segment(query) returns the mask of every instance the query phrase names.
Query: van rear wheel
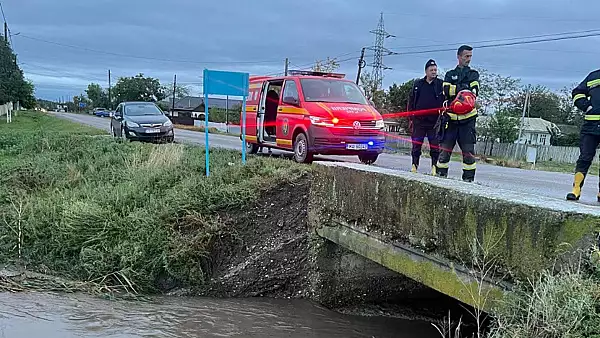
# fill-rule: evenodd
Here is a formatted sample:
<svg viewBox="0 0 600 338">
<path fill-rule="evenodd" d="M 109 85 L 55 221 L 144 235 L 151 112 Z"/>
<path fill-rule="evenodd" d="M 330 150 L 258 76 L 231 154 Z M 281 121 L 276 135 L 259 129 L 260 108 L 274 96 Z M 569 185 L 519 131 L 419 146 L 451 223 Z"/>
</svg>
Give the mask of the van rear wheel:
<svg viewBox="0 0 600 338">
<path fill-rule="evenodd" d="M 309 151 L 308 140 L 305 133 L 299 133 L 296 137 L 294 141 L 294 160 L 299 163 L 312 163 L 313 159 L 313 154 Z"/>
<path fill-rule="evenodd" d="M 374 153 L 365 153 L 363 154 L 359 154 L 358 156 L 360 161 L 365 164 L 369 165 L 374 163 L 378 158 L 378 155 L 380 154 Z"/>
</svg>

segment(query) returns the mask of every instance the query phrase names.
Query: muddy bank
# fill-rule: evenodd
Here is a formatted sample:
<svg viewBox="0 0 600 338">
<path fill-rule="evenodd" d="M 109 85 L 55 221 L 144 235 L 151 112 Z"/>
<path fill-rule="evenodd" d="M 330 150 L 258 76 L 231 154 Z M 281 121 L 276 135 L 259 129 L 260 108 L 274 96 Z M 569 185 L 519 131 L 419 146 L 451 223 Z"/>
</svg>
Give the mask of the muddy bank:
<svg viewBox="0 0 600 338">
<path fill-rule="evenodd" d="M 231 210 L 219 213 L 228 234 L 214 244 L 210 256 L 212 274 L 205 288 L 190 290 L 192 294 L 219 297 L 241 297 L 262 296 L 280 298 L 306 298 L 310 292 L 309 269 L 309 235 L 307 213 L 310 176 L 306 175 L 296 182 L 277 186 L 262 192 L 256 203 L 250 207 L 239 210 Z"/>
</svg>

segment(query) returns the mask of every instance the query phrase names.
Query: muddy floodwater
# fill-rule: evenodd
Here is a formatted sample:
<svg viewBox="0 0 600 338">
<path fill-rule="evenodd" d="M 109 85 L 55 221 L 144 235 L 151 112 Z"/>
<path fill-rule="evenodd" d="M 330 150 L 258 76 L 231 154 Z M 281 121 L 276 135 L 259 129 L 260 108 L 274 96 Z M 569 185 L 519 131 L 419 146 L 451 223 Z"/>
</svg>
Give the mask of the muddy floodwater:
<svg viewBox="0 0 600 338">
<path fill-rule="evenodd" d="M 248 299 L 220 299 L 164 297 L 143 301 L 106 300 L 81 294 L 27 293 L 0 293 L 0 338 L 25 337 L 61 338 L 74 337 L 286 337 L 293 338 L 322 337 L 392 337 L 401 338 L 418 337 L 422 338 L 437 337 L 435 329 L 428 322 L 379 317 L 364 317 L 344 315 L 331 311 L 309 301 L 296 300 Z"/>
</svg>

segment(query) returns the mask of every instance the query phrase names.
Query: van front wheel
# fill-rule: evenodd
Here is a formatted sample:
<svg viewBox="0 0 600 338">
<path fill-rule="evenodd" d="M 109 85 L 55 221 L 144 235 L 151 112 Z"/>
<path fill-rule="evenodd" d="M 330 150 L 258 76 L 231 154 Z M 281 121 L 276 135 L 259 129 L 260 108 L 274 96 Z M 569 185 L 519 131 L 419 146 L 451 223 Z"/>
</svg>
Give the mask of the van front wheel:
<svg viewBox="0 0 600 338">
<path fill-rule="evenodd" d="M 365 164 L 369 165 L 374 163 L 378 158 L 378 155 L 380 154 L 374 153 L 366 153 L 358 155 L 360 161 Z"/>
<path fill-rule="evenodd" d="M 246 141 L 246 149 L 247 153 L 252 154 L 256 154 L 258 151 L 259 147 L 257 144 L 251 143 Z"/>
<path fill-rule="evenodd" d="M 294 160 L 299 163 L 311 163 L 313 160 L 313 154 L 309 151 L 308 140 L 305 133 L 299 133 L 296 137 L 294 143 Z"/>
</svg>

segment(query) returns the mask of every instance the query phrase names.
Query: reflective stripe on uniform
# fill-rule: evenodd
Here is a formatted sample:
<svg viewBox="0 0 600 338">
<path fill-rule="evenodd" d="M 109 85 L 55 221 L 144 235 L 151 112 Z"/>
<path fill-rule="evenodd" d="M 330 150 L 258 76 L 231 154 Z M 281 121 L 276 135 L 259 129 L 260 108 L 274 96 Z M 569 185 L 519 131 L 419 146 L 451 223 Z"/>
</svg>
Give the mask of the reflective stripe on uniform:
<svg viewBox="0 0 600 338">
<path fill-rule="evenodd" d="M 600 121 L 600 115 L 585 115 L 584 119 L 590 121 Z"/>
<path fill-rule="evenodd" d="M 449 163 L 445 163 L 439 162 L 436 164 L 437 168 L 444 169 L 450 168 L 449 167 Z"/>
<path fill-rule="evenodd" d="M 472 87 L 479 86 L 479 82 L 478 81 L 474 81 L 470 83 L 470 87 Z"/>
<path fill-rule="evenodd" d="M 478 110 L 474 109 L 470 113 L 459 115 L 452 113 L 449 112 L 447 113 L 451 120 L 462 120 L 470 118 L 477 115 L 477 111 Z"/>
<path fill-rule="evenodd" d="M 578 94 L 573 97 L 573 102 L 575 102 L 580 99 L 584 98 L 584 99 L 588 97 L 584 94 Z"/>
<path fill-rule="evenodd" d="M 476 163 L 470 164 L 471 165 L 463 163 L 462 166 L 463 166 L 463 170 L 475 170 L 476 168 Z"/>
<path fill-rule="evenodd" d="M 595 87 L 600 85 L 600 79 L 594 79 L 596 80 L 592 80 L 587 82 L 587 86 L 591 88 L 591 87 Z"/>
<path fill-rule="evenodd" d="M 452 85 L 451 83 L 447 82 L 443 82 L 443 86 L 449 86 L 449 96 L 452 96 L 456 95 L 456 85 Z"/>
</svg>

